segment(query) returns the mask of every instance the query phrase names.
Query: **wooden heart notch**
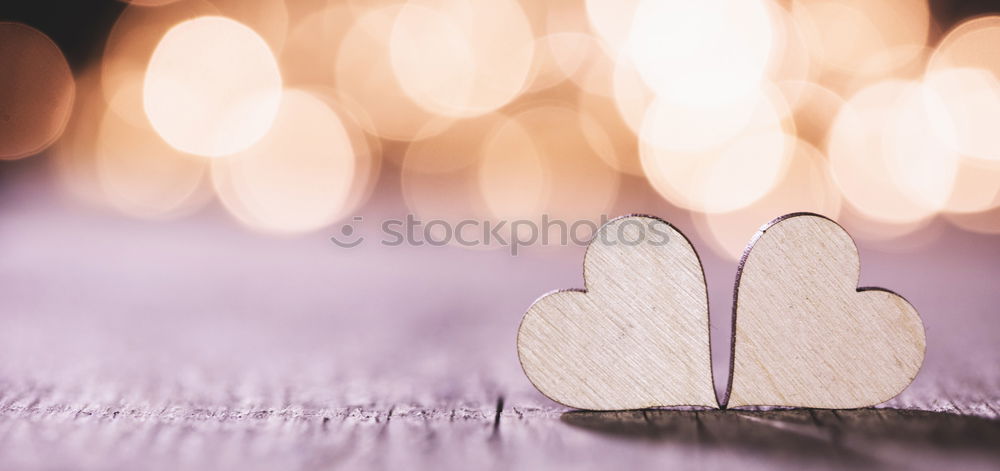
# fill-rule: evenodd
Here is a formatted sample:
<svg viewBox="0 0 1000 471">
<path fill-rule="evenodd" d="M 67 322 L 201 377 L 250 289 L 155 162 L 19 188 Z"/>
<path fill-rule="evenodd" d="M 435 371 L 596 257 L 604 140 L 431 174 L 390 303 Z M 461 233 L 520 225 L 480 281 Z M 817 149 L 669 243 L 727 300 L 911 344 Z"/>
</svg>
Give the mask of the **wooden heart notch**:
<svg viewBox="0 0 1000 471">
<path fill-rule="evenodd" d="M 923 361 L 925 346 L 924 327 L 915 309 L 903 297 L 881 288 L 857 288 L 861 262 L 852 238 L 837 223 L 816 214 L 798 213 L 781 217 L 764 226 L 750 242 L 739 265 L 734 296 L 732 350 L 729 380 L 724 408 L 757 405 L 823 408 L 856 408 L 877 405 L 897 395 L 913 381 Z M 604 224 L 588 247 L 584 263 L 585 290 L 563 290 L 544 295 L 526 311 L 518 332 L 517 349 L 523 370 L 536 388 L 550 399 L 573 408 L 596 410 L 621 410 L 683 405 L 717 407 L 711 371 L 707 291 L 700 261 L 689 241 L 667 222 L 649 216 L 627 216 Z"/>
<path fill-rule="evenodd" d="M 602 226 L 587 249 L 584 262 L 584 290 L 567 290 L 550 293 L 537 300 L 526 312 L 520 325 L 517 338 L 518 355 L 526 376 L 542 394 L 559 403 L 574 408 L 594 410 L 621 410 L 683 405 L 717 407 L 711 369 L 707 291 L 700 261 L 689 241 L 665 221 L 648 216 L 629 216 L 615 219 Z"/>
<path fill-rule="evenodd" d="M 858 288 L 860 259 L 854 242 L 844 229 L 825 217 L 808 213 L 797 213 L 781 217 L 764 226 L 751 241 L 740 263 L 734 297 L 732 352 L 727 407 L 758 405 L 827 408 L 857 408 L 880 404 L 899 394 L 911 383 L 921 366 L 925 350 L 925 333 L 918 312 L 901 296 L 880 288 Z"/>
</svg>

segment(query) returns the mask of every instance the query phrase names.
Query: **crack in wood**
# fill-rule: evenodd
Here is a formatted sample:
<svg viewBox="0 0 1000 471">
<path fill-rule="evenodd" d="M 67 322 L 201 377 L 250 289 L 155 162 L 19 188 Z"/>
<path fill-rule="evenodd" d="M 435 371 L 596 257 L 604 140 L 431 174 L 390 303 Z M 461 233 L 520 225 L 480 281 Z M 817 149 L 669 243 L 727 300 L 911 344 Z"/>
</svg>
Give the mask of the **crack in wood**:
<svg viewBox="0 0 1000 471">
<path fill-rule="evenodd" d="M 494 432 L 498 431 L 499 429 L 501 417 L 504 407 L 504 396 L 501 395 L 497 397 L 495 416 L 494 415 L 493 428 Z"/>
</svg>

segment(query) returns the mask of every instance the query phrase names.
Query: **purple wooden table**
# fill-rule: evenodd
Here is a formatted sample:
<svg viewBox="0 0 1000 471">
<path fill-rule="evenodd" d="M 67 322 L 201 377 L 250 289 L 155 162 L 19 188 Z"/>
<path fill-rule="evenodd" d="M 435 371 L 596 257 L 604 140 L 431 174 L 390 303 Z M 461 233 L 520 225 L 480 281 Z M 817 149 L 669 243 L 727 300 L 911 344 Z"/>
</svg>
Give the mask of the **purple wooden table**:
<svg viewBox="0 0 1000 471">
<path fill-rule="evenodd" d="M 644 411 L 600 414 L 568 411 L 537 394 L 521 373 L 513 345 L 520 314 L 539 295 L 554 288 L 581 287 L 581 248 L 537 248 L 514 258 L 501 251 L 472 251 L 451 247 L 386 247 L 368 243 L 347 251 L 326 240 L 336 229 L 303 237 L 279 238 L 250 233 L 211 207 L 185 220 L 166 223 L 132 220 L 69 200 L 44 179 L 5 177 L 0 197 L 0 469 L 504 469 L 761 468 L 833 468 L 996 469 L 1000 464 L 1000 313 L 1000 245 L 996 237 L 972 235 L 935 223 L 942 236 L 918 250 L 886 253 L 862 243 L 863 285 L 884 285 L 906 296 L 924 315 L 929 345 L 925 365 L 913 386 L 882 409 L 846 411 Z M 723 388 L 728 361 L 729 309 L 736 264 L 716 258 L 699 239 L 682 213 L 656 204 L 633 209 L 661 214 L 691 236 L 705 263 L 711 296 L 716 384 Z M 402 214 L 388 205 L 371 205 L 368 217 Z"/>
</svg>

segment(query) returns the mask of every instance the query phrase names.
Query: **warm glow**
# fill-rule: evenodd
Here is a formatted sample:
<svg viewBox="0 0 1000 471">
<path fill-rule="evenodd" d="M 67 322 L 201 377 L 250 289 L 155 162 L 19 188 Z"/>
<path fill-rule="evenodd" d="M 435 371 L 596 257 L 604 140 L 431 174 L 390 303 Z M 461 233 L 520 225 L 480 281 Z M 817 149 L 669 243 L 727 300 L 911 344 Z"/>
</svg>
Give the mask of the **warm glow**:
<svg viewBox="0 0 1000 471">
<path fill-rule="evenodd" d="M 640 132 L 640 139 L 645 143 L 662 150 L 683 152 L 708 150 L 715 149 L 741 134 L 750 126 L 770 128 L 778 127 L 783 119 L 789 115 L 785 101 L 776 93 L 770 93 L 766 95 L 756 94 L 724 105 L 712 106 L 686 106 L 658 100 L 648 108 Z"/>
<path fill-rule="evenodd" d="M 491 215 L 502 220 L 537 219 L 544 212 L 552 177 L 545 167 L 542 149 L 537 147 L 531 134 L 519 121 L 509 120 L 496 129 L 483 144 L 478 179 L 483 198 Z"/>
<path fill-rule="evenodd" d="M 946 219 L 956 226 L 965 230 L 979 233 L 1000 235 L 1000 193 L 997 193 L 994 209 L 985 212 L 973 214 L 947 214 Z"/>
<path fill-rule="evenodd" d="M 354 157 L 354 177 L 351 183 L 350 194 L 341 213 L 348 214 L 358 209 L 368 201 L 375 191 L 377 182 L 382 170 L 382 143 L 377 137 L 364 132 L 365 126 L 370 124 L 370 118 L 363 114 L 359 114 L 359 106 L 347 106 L 342 103 L 344 97 L 340 96 L 330 87 L 313 86 L 299 89 L 307 92 L 320 99 L 338 116 L 349 138 Z"/>
<path fill-rule="evenodd" d="M 962 8 L 932 12 L 927 0 L 340 0 L 123 0 L 112 27 L 65 51 L 29 26 L 0 21 L 0 157 L 13 160 L 54 146 L 50 159 L 73 196 L 143 218 L 171 218 L 201 207 L 212 194 L 203 174 L 210 167 L 215 190 L 228 210 L 249 227 L 275 233 L 307 233 L 349 215 L 407 208 L 422 220 L 539 220 L 543 215 L 564 220 L 596 221 L 603 213 L 658 212 L 667 205 L 689 216 L 711 247 L 734 259 L 757 226 L 782 212 L 813 211 L 836 217 L 861 238 L 900 249 L 931 240 L 921 234 L 948 229 L 947 220 L 970 231 L 992 233 L 1000 198 L 1000 13 L 972 17 Z"/>
<path fill-rule="evenodd" d="M 1000 207 L 1000 169 L 991 162 L 964 157 L 959 160 L 952 192 L 945 204 L 945 210 L 951 213 L 977 213 Z"/>
<path fill-rule="evenodd" d="M 412 142 L 407 148 L 404 160 L 407 171 L 418 171 L 424 173 L 444 173 L 453 172 L 477 165 L 480 147 L 493 130 L 508 119 L 500 113 L 491 113 L 478 117 L 456 121 L 444 131 L 429 138 Z"/>
<path fill-rule="evenodd" d="M 598 39 L 588 34 L 572 33 L 565 34 L 575 36 L 573 50 L 582 51 L 587 59 L 568 76 L 580 89 L 587 93 L 605 95 L 609 96 L 613 95 L 613 83 L 616 64 L 612 55 Z M 556 50 L 559 64 L 565 61 L 561 57 L 567 55 L 561 52 L 567 48 L 565 39 L 571 39 L 564 36 L 561 47 Z"/>
<path fill-rule="evenodd" d="M 798 82 L 815 80 L 818 73 L 817 67 L 813 64 L 802 27 L 795 19 L 787 9 L 774 2 L 767 2 L 768 9 L 771 16 L 775 31 L 770 68 L 768 75 L 772 81 L 793 81 Z"/>
<path fill-rule="evenodd" d="M 130 4 L 139 6 L 148 7 L 158 7 L 170 4 L 180 0 L 121 0 Z"/>
<path fill-rule="evenodd" d="M 512 166 L 529 169 L 535 168 L 530 156 L 537 155 L 544 177 L 544 190 L 538 188 L 535 175 L 525 175 L 506 183 L 492 186 L 493 192 L 488 199 L 496 202 L 507 200 L 518 201 L 522 194 L 545 196 L 545 203 L 539 206 L 553 218 L 594 220 L 609 209 L 617 193 L 619 177 L 607 167 L 584 133 L 601 131 L 595 127 L 584 128 L 579 118 L 579 110 L 567 105 L 552 104 L 527 108 L 511 116 L 518 126 L 503 128 L 484 142 L 484 154 L 510 161 Z M 542 214 L 525 211 L 519 215 L 523 218 L 538 217 Z M 530 208 L 535 206 L 521 202 L 517 207 Z M 517 211 L 507 210 L 503 214 L 514 216 Z M 501 159 L 493 168 L 501 166 Z"/>
<path fill-rule="evenodd" d="M 447 221 L 456 225 L 461 221 L 470 219 L 479 220 L 490 216 L 489 210 L 479 191 L 478 180 L 481 147 L 485 139 L 498 127 L 509 119 L 503 114 L 491 113 L 480 117 L 457 121 L 442 132 L 432 137 L 411 143 L 407 148 L 401 170 L 401 186 L 406 205 L 417 217 L 425 221 L 436 219 Z M 465 240 L 477 240 L 483 237 L 475 235 L 481 228 L 471 227 L 467 229 L 458 229 Z"/>
<path fill-rule="evenodd" d="M 904 222 L 893 222 L 883 219 L 875 219 L 869 215 L 862 213 L 849 202 L 845 200 L 843 206 L 843 210 L 839 221 L 852 235 L 857 240 L 864 240 L 870 244 L 878 246 L 880 250 L 905 253 L 906 251 L 919 249 L 934 239 L 941 225 L 933 224 L 934 218 L 930 217 Z"/>
<path fill-rule="evenodd" d="M 888 172 L 897 189 L 911 201 L 935 211 L 943 209 L 952 193 L 960 156 L 943 141 L 935 131 L 931 116 L 940 115 L 940 105 L 933 100 L 933 95 L 926 93 L 923 86 L 907 87 L 890 112 L 882 140 L 882 147 Z"/>
<path fill-rule="evenodd" d="M 750 205 L 737 211 L 717 214 L 695 214 L 694 220 L 696 228 L 705 236 L 717 252 L 732 260 L 739 260 L 748 242 L 762 224 L 779 216 L 795 212 L 813 212 L 836 220 L 840 213 L 841 197 L 828 172 L 826 156 L 805 141 L 794 140 L 788 144 L 795 149 L 786 172 L 776 186 L 764 196 Z"/>
<path fill-rule="evenodd" d="M 436 113 L 451 116 L 472 116 L 491 111 L 511 101 L 524 86 L 532 65 L 535 39 L 521 7 L 514 0 L 415 0 L 407 3 L 399 12 L 392 30 L 390 44 L 392 69 L 406 93 L 423 107 Z"/>
<path fill-rule="evenodd" d="M 588 55 L 593 51 L 585 44 L 581 45 L 580 40 L 586 37 L 585 33 L 561 32 L 543 36 L 536 40 L 534 60 L 531 70 L 529 82 L 523 91 L 530 93 L 540 91 L 559 84 L 582 69 L 590 59 Z"/>
<path fill-rule="evenodd" d="M 111 30 L 106 41 L 101 66 L 101 84 L 104 96 L 112 110 L 136 126 L 147 125 L 148 121 L 142 108 L 142 83 L 151 55 L 162 37 L 171 27 L 181 22 L 201 16 L 218 14 L 218 10 L 206 0 L 184 0 L 153 8 L 148 8 L 138 4 L 127 6 L 119 16 Z M 110 103 L 112 97 L 117 105 Z M 125 107 L 120 110 L 116 106 Z"/>
<path fill-rule="evenodd" d="M 616 65 L 602 43 L 590 34 L 575 32 L 560 32 L 547 35 L 538 41 L 532 75 L 532 79 L 525 91 L 532 92 L 547 88 L 568 79 L 584 91 L 592 94 L 613 95 L 613 78 Z"/>
<path fill-rule="evenodd" d="M 627 47 L 628 54 L 635 63 L 644 81 L 659 94 L 662 100 L 693 105 L 726 103 L 754 94 L 767 71 L 774 41 L 775 33 L 771 15 L 764 0 L 643 0 L 637 9 Z"/>
<path fill-rule="evenodd" d="M 313 85 L 332 86 L 335 82 L 334 74 L 337 55 L 337 47 L 342 41 L 356 19 L 349 7 L 340 3 L 331 5 L 312 13 L 296 23 L 289 35 L 279 60 L 281 65 L 284 82 L 292 86 Z"/>
<path fill-rule="evenodd" d="M 203 158 L 182 153 L 163 142 L 149 126 L 135 126 L 108 108 L 101 123 L 96 146 L 96 168 L 98 177 L 106 199 L 111 205 L 130 215 L 148 218 L 168 218 L 185 214 L 199 207 L 208 200 L 202 184 L 207 174 L 208 161 Z M 119 97 L 115 97 L 110 101 L 129 99 L 124 93 Z"/>
<path fill-rule="evenodd" d="M 1000 47 L 1000 16 L 985 16 L 965 22 L 948 33 L 934 53 L 929 64 L 926 80 L 930 89 L 943 103 L 944 109 L 938 119 L 953 128 L 951 144 L 955 150 L 967 156 L 1000 162 L 1000 141 L 997 136 L 995 124 L 1000 117 Z"/>
<path fill-rule="evenodd" d="M 934 208 L 914 199 L 897 184 L 896 178 L 891 172 L 893 168 L 903 168 L 911 164 L 898 150 L 899 139 L 894 136 L 899 128 L 923 123 L 900 121 L 900 102 L 920 92 L 919 83 L 904 81 L 886 81 L 864 89 L 849 100 L 835 119 L 829 135 L 827 151 L 834 179 L 847 201 L 868 218 L 891 224 L 908 224 L 933 215 Z M 931 129 L 924 129 L 924 135 L 909 135 L 914 142 L 908 149 L 925 143 L 936 147 Z M 934 151 L 917 155 L 912 164 L 917 166 L 916 176 L 921 174 L 920 168 L 928 158 L 933 161 Z M 954 177 L 948 174 L 939 176 L 945 180 Z"/>
<path fill-rule="evenodd" d="M 979 68 L 991 72 L 996 76 L 1000 77 L 1000 48 L 995 47 L 1000 39 L 1000 15 L 990 15 L 969 20 L 952 29 L 941 41 L 932 57 L 929 69 L 934 70 L 946 68 Z"/>
<path fill-rule="evenodd" d="M 221 15 L 242 23 L 254 30 L 268 45 L 276 55 L 283 50 L 289 30 L 289 14 L 286 0 L 211 0 L 212 5 L 218 9 Z"/>
<path fill-rule="evenodd" d="M 619 115 L 633 132 L 639 134 L 648 109 L 657 96 L 643 81 L 638 71 L 633 63 L 623 56 L 618 59 L 613 75 L 613 95 Z"/>
<path fill-rule="evenodd" d="M 464 31 L 451 17 L 433 8 L 412 3 L 405 6 L 399 14 L 392 31 L 392 38 L 390 46 L 393 71 L 402 87 L 413 100 L 430 111 L 446 115 L 459 116 L 479 114 L 480 109 L 476 105 L 477 71 L 476 52 L 473 45 L 466 40 Z M 494 108 L 487 97 L 480 106 L 485 105 L 487 111 Z"/>
<path fill-rule="evenodd" d="M 624 49 L 627 43 L 636 11 L 640 4 L 640 0 L 585 0 L 586 13 L 594 31 L 598 33 L 611 50 L 616 53 Z"/>
<path fill-rule="evenodd" d="M 813 60 L 828 71 L 855 76 L 878 77 L 904 66 L 918 57 L 926 43 L 930 27 L 930 12 L 926 0 L 793 0 L 792 13 L 801 30 Z"/>
<path fill-rule="evenodd" d="M 15 159 L 39 153 L 57 140 L 64 130 L 72 111 L 75 92 L 74 80 L 65 58 L 60 50 L 47 36 L 35 29 L 19 23 L 0 22 L 0 159 Z"/>
<path fill-rule="evenodd" d="M 649 180 L 656 190 L 675 205 L 700 212 L 729 212 L 749 205 L 767 193 L 779 180 L 785 170 L 792 149 L 788 145 L 789 137 L 782 117 L 788 114 L 779 95 L 759 96 L 751 106 L 742 105 L 738 111 L 720 107 L 714 116 L 705 108 L 689 115 L 666 103 L 655 102 L 647 113 L 640 140 L 642 165 Z M 720 123 L 717 127 L 712 125 L 713 121 Z"/>
<path fill-rule="evenodd" d="M 51 149 L 50 154 L 61 187 L 74 197 L 91 204 L 104 204 L 106 200 L 96 172 L 96 144 L 99 131 L 107 109 L 103 95 L 100 90 L 100 68 L 94 67 L 83 70 L 76 78 L 77 94 L 74 101 L 72 114 L 64 133 Z"/>
<path fill-rule="evenodd" d="M 116 113 L 138 126 L 145 126 L 149 122 L 142 110 L 142 81 L 154 50 L 166 32 L 179 23 L 199 17 L 216 15 L 228 17 L 244 24 L 251 28 L 265 40 L 273 51 L 280 50 L 285 41 L 288 27 L 288 16 L 283 0 L 265 0 L 250 2 L 243 0 L 177 0 L 151 8 L 142 3 L 133 2 L 122 11 L 108 35 L 101 64 L 102 87 L 106 101 L 114 98 L 124 109 L 113 108 Z M 124 87 L 133 87 L 126 91 Z"/>
<path fill-rule="evenodd" d="M 947 143 L 952 150 L 971 157 L 975 157 L 1000 163 L 1000 142 L 997 138 L 997 124 L 1000 120 L 1000 82 L 990 71 L 974 68 L 957 68 L 932 71 L 925 77 L 927 100 L 939 104 L 932 119 L 937 137 Z"/>
<path fill-rule="evenodd" d="M 408 96 L 394 75 L 390 59 L 389 40 L 396 17 L 401 10 L 400 6 L 394 5 L 367 12 L 358 18 L 339 46 L 335 69 L 335 85 L 339 93 L 348 98 L 345 102 L 358 106 L 371 120 L 367 132 L 390 140 L 410 140 L 428 137 L 443 131 L 454 119 L 436 115 L 421 107 Z"/>
<path fill-rule="evenodd" d="M 265 42 L 251 29 L 235 21 L 220 17 L 202 17 L 179 24 L 166 33 L 153 53 L 146 73 L 143 92 L 144 109 L 153 127 L 169 144 L 182 151 L 205 156 L 224 156 L 244 150 L 259 140 L 270 129 L 281 99 L 281 77 L 274 57 Z"/>
<path fill-rule="evenodd" d="M 586 93 L 581 93 L 578 99 L 578 107 L 580 111 L 579 119 L 584 132 L 584 136 L 588 141 L 591 147 L 611 168 L 624 173 L 639 176 L 643 175 L 641 164 L 639 160 L 638 139 L 619 112 L 613 99 L 605 96 Z"/>
<path fill-rule="evenodd" d="M 257 144 L 239 154 L 213 160 L 212 175 L 216 190 L 229 211 L 248 226 L 270 232 L 299 233 L 318 229 L 331 223 L 341 216 L 350 198 L 352 182 L 355 178 L 355 159 L 350 137 L 339 117 L 319 99 L 304 91 L 286 90 L 273 127 Z"/>
<path fill-rule="evenodd" d="M 802 81 L 783 81 L 776 84 L 789 105 L 798 135 L 802 139 L 816 146 L 822 146 L 832 123 L 838 112 L 845 102 L 837 93 L 817 83 Z"/>
</svg>

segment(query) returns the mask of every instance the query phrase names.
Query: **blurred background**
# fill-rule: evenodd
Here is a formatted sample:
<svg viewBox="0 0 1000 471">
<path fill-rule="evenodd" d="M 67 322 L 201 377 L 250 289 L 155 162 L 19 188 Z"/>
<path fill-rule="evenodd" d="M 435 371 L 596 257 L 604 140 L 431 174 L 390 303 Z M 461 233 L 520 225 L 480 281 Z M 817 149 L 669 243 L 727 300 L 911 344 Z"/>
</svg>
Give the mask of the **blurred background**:
<svg viewBox="0 0 1000 471">
<path fill-rule="evenodd" d="M 552 289 L 580 286 L 581 247 L 534 245 L 516 257 L 497 247 L 337 247 L 329 237 L 355 235 L 377 241 L 380 221 L 412 214 L 423 221 L 588 220 L 639 212 L 661 216 L 684 230 L 703 259 L 709 284 L 716 384 L 725 387 L 733 278 L 740 253 L 759 226 L 787 212 L 812 211 L 839 221 L 857 240 L 863 259 L 862 285 L 886 286 L 906 297 L 921 311 L 928 329 L 928 360 L 918 382 L 894 404 L 995 415 L 1000 387 L 997 307 L 1000 252 L 1000 2 L 984 0 L 374 0 L 153 0 L 66 2 L 5 2 L 0 10 L 0 375 L 7 400 L 106 408 L 119 401 L 164 404 L 339 405 L 369 401 L 432 403 L 501 396 L 549 406 L 521 376 L 513 349 L 517 321 L 534 298 Z"/>
<path fill-rule="evenodd" d="M 402 206 L 422 219 L 538 219 L 542 213 L 569 221 L 625 212 L 654 200 L 690 215 L 703 248 L 735 260 L 755 227 L 786 211 L 815 211 L 854 227 L 857 237 L 877 245 L 909 251 L 936 220 L 970 233 L 1000 234 L 1000 137 L 1000 16 L 997 1 L 799 1 L 615 2 L 598 0 L 516 1 L 139 0 L 68 5 L 38 1 L 3 7 L 2 171 L 8 181 L 38 177 L 77 201 L 168 225 L 219 206 L 245 230 L 277 235 L 318 233 L 384 202 Z"/>
</svg>

